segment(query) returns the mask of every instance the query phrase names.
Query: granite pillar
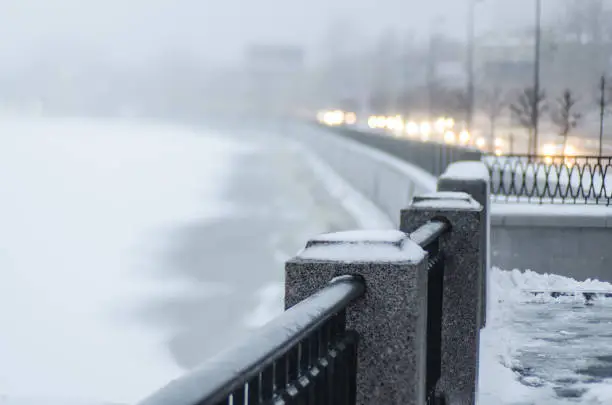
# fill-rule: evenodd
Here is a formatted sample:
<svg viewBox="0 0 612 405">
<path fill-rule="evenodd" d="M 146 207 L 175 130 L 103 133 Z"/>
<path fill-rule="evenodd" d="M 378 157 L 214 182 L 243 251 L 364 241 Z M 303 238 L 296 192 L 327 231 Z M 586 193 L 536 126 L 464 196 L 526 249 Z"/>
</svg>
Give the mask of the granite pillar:
<svg viewBox="0 0 612 405">
<path fill-rule="evenodd" d="M 443 219 L 450 224 L 451 230 L 440 237 L 440 249 L 444 261 L 442 299 L 441 373 L 436 392 L 449 398 L 460 398 L 470 405 L 475 403 L 477 389 L 478 373 L 479 336 L 481 322 L 481 276 L 483 267 L 482 244 L 482 206 L 466 193 L 454 192 L 439 192 L 415 198 L 412 205 L 401 213 L 401 232 L 412 233 L 429 220 Z"/>
<path fill-rule="evenodd" d="M 359 275 L 364 279 L 366 286 L 365 296 L 347 308 L 347 329 L 356 331 L 360 336 L 358 351 L 357 405 L 425 405 L 425 380 L 427 300 L 427 253 L 400 231 L 388 231 L 355 231 L 323 235 L 310 241 L 304 250 L 286 264 L 286 284 L 285 307 L 289 308 L 323 287 L 335 277 L 343 275 Z"/>
<path fill-rule="evenodd" d="M 481 251 L 485 265 L 483 271 L 481 282 L 482 306 L 482 313 L 481 317 L 482 323 L 481 327 L 485 326 L 486 320 L 488 273 L 490 269 L 491 261 L 490 257 L 491 253 L 490 234 L 490 207 L 491 203 L 490 192 L 490 176 L 486 165 L 480 161 L 476 162 L 465 161 L 451 164 L 439 178 L 437 184 L 437 191 L 448 191 L 465 192 L 472 196 L 483 208 L 483 215 L 484 219 L 481 224 L 482 228 L 481 239 L 483 246 Z"/>
</svg>

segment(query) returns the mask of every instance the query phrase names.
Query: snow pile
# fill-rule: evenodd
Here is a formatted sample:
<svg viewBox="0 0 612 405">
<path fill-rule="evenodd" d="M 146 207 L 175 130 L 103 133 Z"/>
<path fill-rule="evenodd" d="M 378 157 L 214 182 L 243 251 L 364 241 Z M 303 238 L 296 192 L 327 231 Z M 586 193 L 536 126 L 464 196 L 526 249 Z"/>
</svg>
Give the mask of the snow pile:
<svg viewBox="0 0 612 405">
<path fill-rule="evenodd" d="M 521 278 L 521 272 L 509 272 L 494 268 L 489 272 L 488 289 L 487 326 L 481 331 L 480 342 L 479 395 L 479 405 L 514 403 L 508 401 L 528 401 L 533 395 L 535 389 L 521 384 L 518 379 L 518 375 L 512 369 L 517 365 L 515 358 L 516 350 L 520 347 L 522 339 L 515 331 L 511 322 L 513 310 L 513 304 L 519 303 L 523 298 L 523 294 L 517 285 Z"/>
<path fill-rule="evenodd" d="M 229 214 L 232 210 L 219 197 L 233 158 L 242 149 L 221 137 L 207 136 L 182 128 L 79 120 L 26 120 L 4 117 L 0 121 L 0 247 L 0 326 L 0 403 L 7 398 L 74 398 L 85 402 L 134 402 L 181 373 L 165 349 L 166 332 L 146 325 L 131 315 L 135 310 L 159 298 L 194 293 L 188 285 L 153 279 L 152 275 L 161 261 L 168 228 L 178 226 L 184 221 L 201 221 Z"/>
<path fill-rule="evenodd" d="M 541 274 L 528 270 L 522 272 L 518 270 L 508 271 L 502 271 L 498 269 L 494 269 L 494 274 L 496 274 L 496 282 L 499 288 L 505 288 L 509 291 L 514 291 L 519 293 L 512 293 L 513 297 L 506 297 L 510 299 L 533 302 L 534 300 L 540 302 L 551 301 L 560 301 L 575 300 L 584 301 L 584 298 L 579 294 L 575 297 L 566 297 L 562 296 L 555 298 L 549 294 L 553 292 L 568 293 L 593 292 L 612 293 L 612 284 L 598 280 L 588 279 L 581 282 L 571 278 L 553 274 Z M 537 292 L 544 292 L 545 294 L 533 295 Z M 502 294 L 501 290 L 497 294 Z"/>
</svg>

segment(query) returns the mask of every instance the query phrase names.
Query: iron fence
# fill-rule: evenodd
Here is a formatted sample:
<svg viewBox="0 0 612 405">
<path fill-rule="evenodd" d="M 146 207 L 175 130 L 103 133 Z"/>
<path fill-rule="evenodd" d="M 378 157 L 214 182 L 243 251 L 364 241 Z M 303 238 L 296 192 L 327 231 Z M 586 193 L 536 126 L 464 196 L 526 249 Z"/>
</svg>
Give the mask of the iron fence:
<svg viewBox="0 0 612 405">
<path fill-rule="evenodd" d="M 364 283 L 357 275 L 335 278 L 328 286 L 291 308 L 262 328 L 238 346 L 205 363 L 201 368 L 174 381 L 143 401 L 140 405 L 232 405 L 283 404 L 354 405 L 356 389 L 356 366 L 358 337 L 357 333 L 346 329 L 346 307 L 365 293 Z"/>
<path fill-rule="evenodd" d="M 486 155 L 483 160 L 489 171 L 491 182 L 491 193 L 494 201 L 507 201 L 545 203 L 574 204 L 579 203 L 604 205 L 609 206 L 612 202 L 612 157 L 578 156 L 507 155 L 502 156 Z"/>
</svg>

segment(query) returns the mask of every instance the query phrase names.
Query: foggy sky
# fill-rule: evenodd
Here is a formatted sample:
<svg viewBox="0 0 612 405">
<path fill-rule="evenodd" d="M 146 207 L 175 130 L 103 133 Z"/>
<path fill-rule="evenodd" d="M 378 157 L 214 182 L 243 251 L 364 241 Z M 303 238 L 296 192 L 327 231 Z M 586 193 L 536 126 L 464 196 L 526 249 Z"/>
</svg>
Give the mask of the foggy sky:
<svg viewBox="0 0 612 405">
<path fill-rule="evenodd" d="M 439 16 L 436 29 L 460 38 L 465 38 L 467 0 L 203 0 L 1 0 L 0 5 L 0 51 L 4 65 L 18 62 L 38 53 L 57 52 L 57 57 L 65 57 L 76 48 L 92 54 L 110 55 L 118 63 L 136 62 L 161 50 L 177 48 L 192 51 L 204 59 L 221 63 L 239 60 L 244 45 L 251 42 L 265 42 L 299 44 L 316 49 L 331 22 L 340 19 L 350 22 L 364 40 L 375 36 L 382 30 L 389 27 L 413 33 L 415 37 L 424 37 L 429 30 L 432 19 Z M 498 30 L 533 23 L 533 0 L 483 0 L 477 7 L 477 31 Z M 559 0 L 544 0 L 545 11 L 555 4 L 559 4 Z"/>
</svg>

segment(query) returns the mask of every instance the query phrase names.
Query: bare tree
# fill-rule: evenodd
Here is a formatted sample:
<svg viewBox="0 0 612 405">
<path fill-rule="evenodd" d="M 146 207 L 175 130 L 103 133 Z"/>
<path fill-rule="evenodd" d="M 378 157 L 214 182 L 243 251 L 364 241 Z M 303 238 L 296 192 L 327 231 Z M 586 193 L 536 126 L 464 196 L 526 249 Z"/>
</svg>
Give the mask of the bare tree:
<svg viewBox="0 0 612 405">
<path fill-rule="evenodd" d="M 576 128 L 580 119 L 582 118 L 582 114 L 578 112 L 575 112 L 575 108 L 578 101 L 570 89 L 566 89 L 560 97 L 556 99 L 556 107 L 551 113 L 551 118 L 553 122 L 559 129 L 559 135 L 563 137 L 563 148 L 564 154 L 567 144 L 568 136 L 572 129 Z"/>
<path fill-rule="evenodd" d="M 465 116 L 468 103 L 468 99 L 466 91 L 462 89 L 456 89 L 440 86 L 438 89 L 438 114 L 449 114 L 453 116 Z"/>
<path fill-rule="evenodd" d="M 497 120 L 508 106 L 507 100 L 503 91 L 498 85 L 487 91 L 483 92 L 482 97 L 483 109 L 486 114 L 490 124 L 489 135 L 489 141 L 490 151 L 493 152 L 494 148 L 496 128 Z"/>
<path fill-rule="evenodd" d="M 597 104 L 599 108 L 599 114 L 600 118 L 599 127 L 599 156 L 602 156 L 603 150 L 603 144 L 604 126 L 605 116 L 612 114 L 612 85 L 609 84 L 609 81 L 606 75 L 602 75 L 599 82 L 598 91 Z"/>
<path fill-rule="evenodd" d="M 528 132 L 529 138 L 529 154 L 538 154 L 538 139 L 534 135 L 535 126 L 539 116 L 548 109 L 545 102 L 546 100 L 546 94 L 542 89 L 536 97 L 535 90 L 531 87 L 527 87 L 519 94 L 515 102 L 509 105 L 510 111 L 514 120 Z M 533 108 L 535 104 L 537 107 Z"/>
</svg>

